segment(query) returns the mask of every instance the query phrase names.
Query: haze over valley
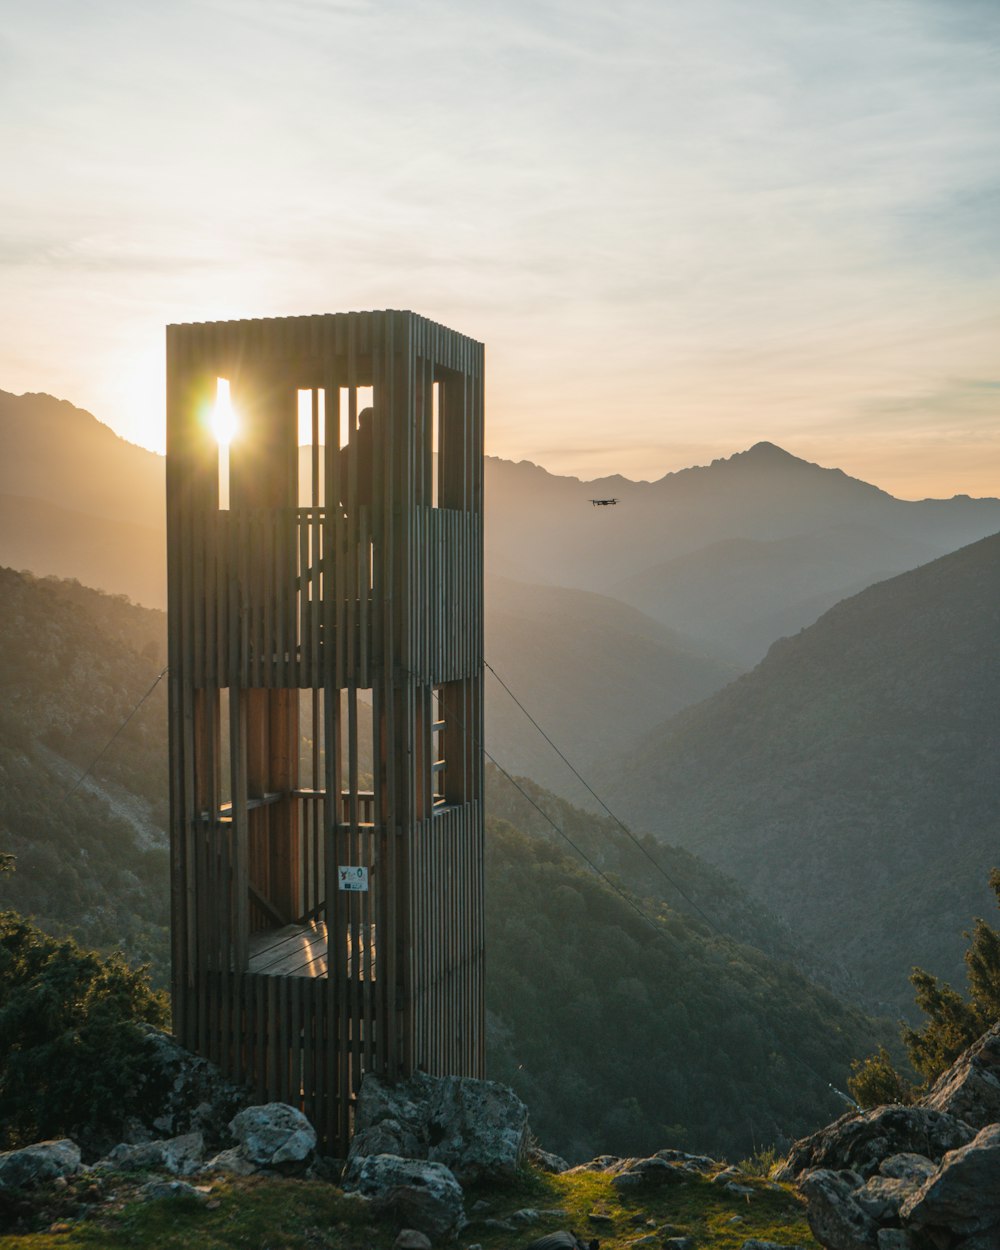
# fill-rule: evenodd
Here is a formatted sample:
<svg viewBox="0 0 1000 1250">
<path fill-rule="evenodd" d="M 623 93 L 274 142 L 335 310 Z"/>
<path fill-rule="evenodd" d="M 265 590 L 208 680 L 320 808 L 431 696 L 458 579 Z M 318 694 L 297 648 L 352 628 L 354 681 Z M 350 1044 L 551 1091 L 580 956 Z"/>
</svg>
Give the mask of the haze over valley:
<svg viewBox="0 0 1000 1250">
<path fill-rule="evenodd" d="M 987 877 L 999 797 L 993 783 L 998 736 L 995 648 L 1000 582 L 1000 511 L 998 499 L 905 500 L 761 442 L 724 460 L 647 483 L 561 478 L 533 465 L 492 459 L 487 462 L 487 751 L 504 768 L 593 811 L 596 801 L 553 748 L 553 743 L 624 819 L 667 844 L 688 847 L 740 881 L 797 935 L 805 965 L 872 1007 L 896 1013 L 909 1008 L 908 971 L 914 960 L 951 979 L 961 978 L 961 929 L 971 912 L 988 907 Z M 163 606 L 162 458 L 118 439 L 90 414 L 47 396 L 0 394 L 0 435 L 8 452 L 0 471 L 0 562 L 42 576 L 70 577 L 157 610 Z M 147 632 L 148 660 L 108 703 L 107 726 L 164 662 L 162 616 L 135 606 Z M 66 728 L 37 734 L 78 766 L 98 731 Z M 150 762 L 141 788 L 163 837 L 162 766 Z M 32 766 L 59 776 L 53 757 L 41 752 Z M 621 503 L 593 509 L 589 499 L 613 493 Z M 27 872 L 18 887 L 34 900 Z"/>
</svg>

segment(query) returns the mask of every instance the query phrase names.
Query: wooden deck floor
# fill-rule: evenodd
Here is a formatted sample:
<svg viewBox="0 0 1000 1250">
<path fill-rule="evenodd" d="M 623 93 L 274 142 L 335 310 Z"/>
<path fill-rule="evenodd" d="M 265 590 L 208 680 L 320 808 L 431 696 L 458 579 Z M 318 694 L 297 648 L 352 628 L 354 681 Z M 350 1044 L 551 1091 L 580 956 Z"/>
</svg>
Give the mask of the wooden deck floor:
<svg viewBox="0 0 1000 1250">
<path fill-rule="evenodd" d="M 306 925 L 290 925 L 277 929 L 260 931 L 250 936 L 248 972 L 256 974 L 278 976 L 326 977 L 328 973 L 328 942 L 326 925 L 322 921 Z M 353 976 L 353 941 L 349 935 L 347 945 L 347 977 Z M 372 946 L 367 961 L 371 968 L 371 979 L 375 978 L 375 963 L 374 932 L 372 932 Z M 362 966 L 359 979 L 365 980 L 366 969 Z"/>
</svg>

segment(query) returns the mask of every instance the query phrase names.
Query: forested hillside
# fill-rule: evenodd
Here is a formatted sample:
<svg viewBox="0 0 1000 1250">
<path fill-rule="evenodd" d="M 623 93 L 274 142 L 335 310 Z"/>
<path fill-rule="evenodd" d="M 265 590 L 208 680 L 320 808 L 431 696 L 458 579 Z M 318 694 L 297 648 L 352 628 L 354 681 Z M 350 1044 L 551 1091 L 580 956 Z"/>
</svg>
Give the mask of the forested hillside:
<svg viewBox="0 0 1000 1250">
<path fill-rule="evenodd" d="M 707 697 L 738 675 L 740 670 L 705 653 L 694 640 L 664 626 L 630 606 L 603 595 L 562 587 L 532 585 L 501 578 L 490 578 L 485 589 L 485 646 L 487 660 L 577 767 L 583 769 L 607 755 L 611 742 L 618 751 L 639 743 L 666 716 Z M 546 787 L 585 803 L 586 793 L 489 672 L 486 679 L 486 744 L 511 771 L 529 775 Z"/>
<path fill-rule="evenodd" d="M 844 1082 L 850 1061 L 884 1041 L 884 1031 L 791 968 L 797 947 L 791 934 L 729 880 L 685 851 L 654 849 L 681 892 L 664 879 L 645 881 L 646 855 L 612 823 L 573 808 L 535 786 L 527 792 L 622 889 L 639 893 L 641 909 L 665 920 L 652 926 L 606 884 L 572 861 L 560 839 L 527 799 L 494 773 L 489 786 L 488 947 L 489 1063 L 493 1074 L 516 1085 L 533 1107 L 538 1130 L 552 1147 L 580 1156 L 605 1148 L 640 1149 L 683 1140 L 695 1148 L 745 1152 L 757 1143 L 811 1128 L 837 1108 L 824 1082 Z M 101 758 L 92 779 L 74 790 L 77 779 L 154 681 L 163 665 L 163 616 L 74 584 L 39 579 L 0 570 L 0 681 L 6 694 L 0 724 L 0 850 L 17 854 L 16 873 L 0 878 L 0 904 L 34 914 L 41 925 L 107 949 L 120 945 L 133 961 L 152 957 L 158 980 L 165 978 L 167 916 L 165 690 L 161 682 Z"/>
<path fill-rule="evenodd" d="M 163 614 L 72 583 L 0 570 L 0 849 L 17 855 L 17 871 L 0 885 L 2 903 L 36 916 L 41 926 L 56 932 L 72 932 L 86 943 L 106 947 L 120 944 L 130 957 L 153 959 L 162 978 L 167 958 L 165 688 L 162 682 L 82 785 L 78 779 L 165 665 Z"/>
<path fill-rule="evenodd" d="M 992 904 L 984 883 L 995 856 L 1000 803 L 1000 659 L 1000 536 L 990 537 L 840 603 L 799 636 L 776 643 L 759 667 L 697 707 L 681 713 L 607 770 L 608 789 L 628 817 L 667 842 L 683 844 L 719 865 L 848 969 L 877 998 L 902 1011 L 912 1007 L 908 974 L 914 962 L 951 981 L 961 980 L 962 930 L 970 914 L 988 912 Z"/>
<path fill-rule="evenodd" d="M 712 934 L 680 912 L 651 900 L 642 909 L 657 920 L 650 924 L 630 904 L 556 846 L 494 819 L 489 822 L 487 994 L 491 1025 L 488 1049 L 488 1075 L 512 1085 L 530 1106 L 534 1130 L 549 1147 L 580 1161 L 600 1151 L 633 1155 L 672 1145 L 737 1157 L 763 1142 L 786 1142 L 842 1112 L 844 1105 L 826 1082 L 845 1088 L 851 1062 L 880 1031 L 861 1013 L 755 949 Z"/>
</svg>

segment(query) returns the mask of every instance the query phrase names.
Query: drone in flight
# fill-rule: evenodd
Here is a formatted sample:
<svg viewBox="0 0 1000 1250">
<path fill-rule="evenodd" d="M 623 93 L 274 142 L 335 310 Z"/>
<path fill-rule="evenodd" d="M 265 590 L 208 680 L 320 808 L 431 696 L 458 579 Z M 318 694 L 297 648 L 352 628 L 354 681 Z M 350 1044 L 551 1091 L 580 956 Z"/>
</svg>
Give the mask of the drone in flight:
<svg viewBox="0 0 1000 1250">
<path fill-rule="evenodd" d="M 603 499 L 591 499 L 590 501 L 594 507 L 616 506 L 619 502 L 617 498 L 605 498 Z"/>
</svg>

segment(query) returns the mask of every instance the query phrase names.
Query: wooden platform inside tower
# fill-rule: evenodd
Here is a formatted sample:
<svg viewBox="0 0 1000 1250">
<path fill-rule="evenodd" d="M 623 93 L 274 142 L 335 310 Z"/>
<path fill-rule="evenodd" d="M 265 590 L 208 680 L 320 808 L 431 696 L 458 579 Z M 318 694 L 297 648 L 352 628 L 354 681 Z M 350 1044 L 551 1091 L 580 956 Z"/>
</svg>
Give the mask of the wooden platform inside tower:
<svg viewBox="0 0 1000 1250">
<path fill-rule="evenodd" d="M 323 978 L 329 974 L 329 950 L 327 926 L 323 921 L 304 925 L 290 924 L 279 929 L 261 931 L 251 935 L 249 942 L 249 959 L 247 971 L 252 974 L 276 977 L 294 977 Z M 375 979 L 376 965 L 375 925 L 364 926 L 358 943 L 359 951 L 357 978 L 362 981 Z M 351 979 L 355 974 L 355 942 L 349 933 L 346 943 L 346 976 Z"/>
</svg>

